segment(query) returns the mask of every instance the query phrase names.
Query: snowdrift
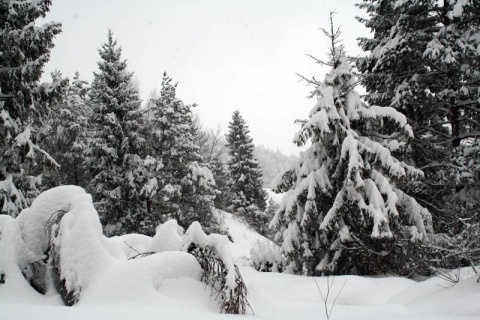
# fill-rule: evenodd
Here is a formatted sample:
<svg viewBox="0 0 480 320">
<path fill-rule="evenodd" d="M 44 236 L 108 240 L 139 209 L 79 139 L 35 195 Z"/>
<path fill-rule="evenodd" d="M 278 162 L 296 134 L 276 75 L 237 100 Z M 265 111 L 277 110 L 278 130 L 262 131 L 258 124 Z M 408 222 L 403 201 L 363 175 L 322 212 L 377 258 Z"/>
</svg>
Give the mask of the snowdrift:
<svg viewBox="0 0 480 320">
<path fill-rule="evenodd" d="M 103 302 L 117 303 L 132 300 L 141 303 L 160 300 L 158 291 L 164 281 L 171 279 L 187 278 L 198 282 L 202 280 L 208 284 L 220 299 L 221 311 L 228 313 L 245 313 L 247 304 L 245 284 L 231 256 L 228 237 L 216 234 L 206 235 L 198 222 L 193 223 L 185 234 L 173 219 L 158 228 L 156 235 L 152 238 L 140 235 L 128 235 L 110 239 L 103 236 L 101 223 L 90 196 L 81 188 L 73 186 L 62 186 L 44 192 L 33 202 L 31 207 L 21 212 L 17 219 L 6 216 L 0 216 L 0 227 L 2 231 L 0 241 L 0 273 L 2 281 L 2 291 L 11 287 L 27 288 L 29 286 L 42 294 L 58 293 L 66 305 L 71 306 L 77 304 Z M 5 298 L 10 301 L 22 300 L 22 292 L 17 295 L 13 294 Z"/>
<path fill-rule="evenodd" d="M 224 319 L 234 316 L 219 313 L 219 302 L 211 298 L 212 288 L 216 285 L 222 293 L 222 281 L 208 285 L 202 279 L 206 273 L 196 257 L 187 251 L 194 248 L 203 254 L 209 246 L 218 247 L 213 257 L 224 263 L 225 269 L 232 272 L 224 281 L 231 285 L 236 271 L 235 262 L 244 265 L 238 268 L 248 289 L 248 301 L 251 307 L 243 319 L 325 319 L 325 305 L 320 293 L 326 294 L 328 279 L 296 276 L 282 273 L 259 272 L 252 268 L 257 247 L 274 246 L 234 217 L 223 212 L 225 223 L 234 242 L 229 244 L 225 236 L 206 236 L 197 224 L 185 232 L 173 220 L 161 225 L 154 237 L 133 234 L 109 238 L 102 235 L 99 221 L 88 194 L 78 187 L 63 187 L 53 189 L 42 194 L 31 206 L 15 219 L 0 214 L 0 272 L 3 276 L 0 285 L 0 319 L 38 320 L 75 319 L 205 319 Z M 474 273 L 461 270 L 461 280 L 455 285 L 438 277 L 419 282 L 399 277 L 376 277 L 340 276 L 335 278 L 326 307 L 333 308 L 331 319 L 462 320 L 480 319 L 480 286 Z M 52 256 L 45 253 L 53 243 L 56 247 L 62 271 L 58 279 L 64 280 L 66 289 L 79 294 L 75 307 L 65 307 L 52 275 Z M 46 259 L 44 278 L 45 294 L 40 294 L 29 282 L 40 274 L 31 267 Z M 50 236 L 45 229 L 45 225 L 50 226 Z M 52 219 L 52 213 L 62 219 Z"/>
</svg>

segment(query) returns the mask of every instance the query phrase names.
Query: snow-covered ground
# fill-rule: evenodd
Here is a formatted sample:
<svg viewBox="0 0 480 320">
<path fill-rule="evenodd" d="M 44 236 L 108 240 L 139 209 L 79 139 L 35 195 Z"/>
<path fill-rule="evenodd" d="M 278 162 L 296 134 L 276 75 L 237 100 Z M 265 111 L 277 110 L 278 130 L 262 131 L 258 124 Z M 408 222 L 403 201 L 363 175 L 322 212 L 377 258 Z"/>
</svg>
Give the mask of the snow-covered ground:
<svg viewBox="0 0 480 320">
<path fill-rule="evenodd" d="M 328 279 L 324 277 L 311 278 L 277 273 L 261 273 L 248 266 L 250 250 L 259 241 L 268 241 L 225 212 L 225 222 L 234 241 L 230 246 L 231 254 L 238 264 L 248 289 L 248 299 L 252 308 L 246 316 L 220 315 L 218 302 L 213 299 L 209 288 L 200 279 L 202 271 L 195 259 L 187 253 L 178 251 L 165 251 L 139 259 L 129 260 L 124 258 L 133 255 L 132 248 L 145 252 L 157 245 L 176 247 L 175 243 L 166 244 L 164 240 L 137 235 L 131 235 L 104 240 L 111 257 L 103 262 L 102 268 L 98 268 L 90 275 L 88 287 L 82 291 L 79 303 L 73 307 L 65 307 L 59 295 L 50 290 L 45 296 L 33 290 L 18 274 L 13 274 L 9 281 L 0 285 L 0 320 L 107 319 L 156 319 L 240 319 L 326 319 L 325 305 L 319 290 L 325 296 L 327 292 L 327 281 L 333 281 L 326 308 L 332 313 L 330 319 L 457 320 L 480 319 L 480 285 L 471 270 L 465 269 L 461 275 L 463 279 L 456 286 L 439 278 L 432 278 L 421 282 L 395 277 L 375 277 L 341 276 Z"/>
</svg>

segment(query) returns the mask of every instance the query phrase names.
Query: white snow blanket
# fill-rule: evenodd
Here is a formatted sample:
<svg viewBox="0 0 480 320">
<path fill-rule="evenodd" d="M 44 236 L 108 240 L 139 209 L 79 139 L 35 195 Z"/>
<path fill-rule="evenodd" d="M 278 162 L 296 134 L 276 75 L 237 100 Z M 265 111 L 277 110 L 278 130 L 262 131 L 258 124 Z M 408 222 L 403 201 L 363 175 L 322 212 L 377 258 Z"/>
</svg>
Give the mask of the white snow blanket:
<svg viewBox="0 0 480 320">
<path fill-rule="evenodd" d="M 326 278 L 317 277 L 318 288 L 313 278 L 277 273 L 260 273 L 249 267 L 240 267 L 249 292 L 249 301 L 256 315 L 237 316 L 218 314 L 218 304 L 210 298 L 210 291 L 200 280 L 202 271 L 194 257 L 184 252 L 176 251 L 179 245 L 180 233 L 172 223 L 163 225 L 162 236 L 152 238 L 139 235 L 128 235 L 109 239 L 103 236 L 89 195 L 77 187 L 62 187 L 42 195 L 16 219 L 0 215 L 0 264 L 2 272 L 6 273 L 5 283 L 0 284 L 0 319 L 36 320 L 93 319 L 199 319 L 285 319 L 325 319 L 325 306 L 319 291 L 326 293 Z M 395 277 L 376 278 L 352 276 L 340 276 L 335 278 L 326 308 L 333 308 L 331 319 L 406 320 L 480 320 L 480 286 L 475 275 L 470 270 L 464 269 L 459 284 L 454 285 L 438 278 L 431 278 L 421 282 Z M 41 225 L 47 221 L 49 213 L 66 205 L 70 205 L 59 230 L 63 235 L 62 249 L 70 258 L 65 261 L 65 268 L 74 274 L 78 272 L 83 275 L 75 280 L 83 286 L 79 303 L 73 307 L 65 307 L 58 294 L 52 290 L 42 295 L 33 290 L 21 274 L 22 267 L 37 256 L 42 254 L 49 242 L 41 236 Z M 248 254 L 259 236 L 228 214 L 227 221 L 235 244 L 229 247 L 231 256 L 248 258 Z M 126 260 L 138 252 L 134 250 L 160 252 L 141 259 Z M 36 233 L 38 238 L 25 233 Z"/>
</svg>

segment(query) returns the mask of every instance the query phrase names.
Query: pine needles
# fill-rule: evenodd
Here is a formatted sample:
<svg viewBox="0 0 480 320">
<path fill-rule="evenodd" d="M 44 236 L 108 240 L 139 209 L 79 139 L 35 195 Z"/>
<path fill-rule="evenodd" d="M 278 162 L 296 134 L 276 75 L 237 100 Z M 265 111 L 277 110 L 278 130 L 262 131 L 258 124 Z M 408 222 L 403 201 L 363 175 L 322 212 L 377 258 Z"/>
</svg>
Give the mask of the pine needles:
<svg viewBox="0 0 480 320">
<path fill-rule="evenodd" d="M 216 248 L 207 245 L 204 249 L 198 247 L 193 243 L 188 247 L 188 252 L 195 256 L 195 257 L 204 271 L 202 278 L 203 281 L 211 286 L 211 295 L 221 299 L 221 312 L 228 314 L 245 314 L 248 306 L 253 311 L 247 299 L 247 288 L 237 266 L 235 264 L 235 284 L 234 288 L 230 288 L 227 283 L 227 277 L 229 272 L 222 261 L 217 258 Z"/>
<path fill-rule="evenodd" d="M 55 241 L 59 234 L 61 220 L 68 211 L 62 210 L 56 210 L 51 216 L 45 226 L 45 231 L 49 239 L 49 243 L 47 251 L 48 253 L 48 264 L 52 271 L 53 282 L 58 292 L 60 292 L 62 299 L 67 306 L 72 306 L 76 304 L 80 297 L 81 287 L 77 287 L 72 290 L 67 290 L 66 281 L 62 274 L 61 263 L 60 246 Z"/>
</svg>

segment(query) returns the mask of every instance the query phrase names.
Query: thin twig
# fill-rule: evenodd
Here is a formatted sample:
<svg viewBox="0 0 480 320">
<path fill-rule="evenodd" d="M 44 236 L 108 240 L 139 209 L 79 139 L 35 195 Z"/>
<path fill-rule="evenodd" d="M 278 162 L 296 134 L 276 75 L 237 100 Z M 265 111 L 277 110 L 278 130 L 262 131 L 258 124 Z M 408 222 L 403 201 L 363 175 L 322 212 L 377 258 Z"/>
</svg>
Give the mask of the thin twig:
<svg viewBox="0 0 480 320">
<path fill-rule="evenodd" d="M 330 283 L 330 278 L 331 277 L 327 276 L 327 289 L 326 296 L 324 296 L 316 279 L 314 277 L 313 279 L 321 296 L 324 303 L 325 311 L 325 312 L 327 319 L 330 319 L 331 315 L 336 304 L 336 302 L 346 284 L 347 280 L 345 280 L 340 290 L 337 295 L 336 295 L 330 308 L 329 310 L 328 305 L 328 300 L 331 292 L 331 288 L 333 287 L 335 279 L 335 277 L 332 277 L 332 281 Z"/>
</svg>

